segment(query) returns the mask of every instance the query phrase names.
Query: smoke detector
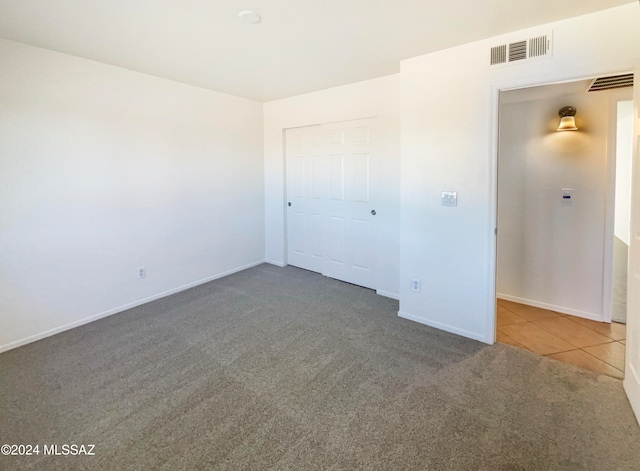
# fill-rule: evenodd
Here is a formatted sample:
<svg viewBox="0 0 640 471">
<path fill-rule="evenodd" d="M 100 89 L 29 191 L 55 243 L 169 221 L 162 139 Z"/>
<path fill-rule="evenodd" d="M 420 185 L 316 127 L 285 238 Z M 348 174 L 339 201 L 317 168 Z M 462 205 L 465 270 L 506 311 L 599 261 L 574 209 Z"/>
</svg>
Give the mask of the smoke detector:
<svg viewBox="0 0 640 471">
<path fill-rule="evenodd" d="M 261 22 L 261 17 L 257 12 L 250 10 L 243 10 L 238 15 L 241 21 L 245 23 L 252 24 L 257 24 Z"/>
</svg>

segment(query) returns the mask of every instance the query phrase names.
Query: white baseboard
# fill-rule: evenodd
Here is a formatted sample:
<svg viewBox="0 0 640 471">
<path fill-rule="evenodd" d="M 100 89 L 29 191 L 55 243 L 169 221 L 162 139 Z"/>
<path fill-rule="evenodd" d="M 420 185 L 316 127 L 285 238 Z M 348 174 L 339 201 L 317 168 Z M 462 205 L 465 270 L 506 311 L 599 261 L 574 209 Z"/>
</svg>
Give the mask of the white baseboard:
<svg viewBox="0 0 640 471">
<path fill-rule="evenodd" d="M 398 311 L 398 317 L 399 317 L 413 321 L 448 332 L 479 341 L 488 344 L 490 344 L 483 334 L 469 331 L 445 324 L 422 317 L 418 316 L 402 311 Z"/>
<path fill-rule="evenodd" d="M 197 286 L 247 269 L 261 264 L 266 261 L 261 260 L 233 269 L 169 290 L 123 305 L 108 310 L 58 327 L 14 341 L 4 345 L 0 346 L 0 353 L 11 350 L 47 337 L 57 334 L 124 311 L 147 303 Z"/>
<path fill-rule="evenodd" d="M 399 294 L 395 293 L 388 292 L 383 290 L 376 290 L 376 294 L 385 297 L 390 298 L 395 300 L 399 300 Z"/>
<path fill-rule="evenodd" d="M 280 267 L 283 267 L 288 266 L 285 263 L 267 259 L 266 260 L 265 258 L 264 263 L 266 263 Z"/>
<path fill-rule="evenodd" d="M 561 306 L 545 303 L 500 293 L 496 293 L 497 298 L 522 304 L 567 314 L 600 322 L 603 322 L 602 315 L 578 310 Z"/>
</svg>

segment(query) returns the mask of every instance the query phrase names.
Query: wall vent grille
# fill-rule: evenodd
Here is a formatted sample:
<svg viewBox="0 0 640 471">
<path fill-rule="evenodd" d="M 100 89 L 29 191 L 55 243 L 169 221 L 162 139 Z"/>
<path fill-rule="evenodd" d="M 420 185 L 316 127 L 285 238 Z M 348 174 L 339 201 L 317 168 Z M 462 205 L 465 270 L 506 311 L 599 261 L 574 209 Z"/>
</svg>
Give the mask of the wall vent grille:
<svg viewBox="0 0 640 471">
<path fill-rule="evenodd" d="M 491 48 L 491 65 L 505 63 L 507 59 L 507 45 L 496 46 Z"/>
<path fill-rule="evenodd" d="M 590 83 L 587 91 L 590 92 L 615 89 L 621 88 L 632 87 L 634 80 L 634 74 L 623 74 L 625 75 L 620 75 L 605 77 L 600 77 L 595 79 Z"/>
<path fill-rule="evenodd" d="M 527 41 L 518 41 L 520 42 L 510 43 L 509 46 L 509 62 L 517 61 L 519 60 L 523 60 L 527 58 Z"/>
<path fill-rule="evenodd" d="M 549 46 L 549 42 L 546 35 L 545 35 L 529 39 L 529 57 L 535 57 L 544 56 L 547 54 Z"/>
<path fill-rule="evenodd" d="M 551 57 L 551 40 L 552 34 L 550 33 L 519 41 L 515 41 L 507 44 L 498 45 L 491 48 L 490 55 L 490 66 L 533 60 Z"/>
</svg>

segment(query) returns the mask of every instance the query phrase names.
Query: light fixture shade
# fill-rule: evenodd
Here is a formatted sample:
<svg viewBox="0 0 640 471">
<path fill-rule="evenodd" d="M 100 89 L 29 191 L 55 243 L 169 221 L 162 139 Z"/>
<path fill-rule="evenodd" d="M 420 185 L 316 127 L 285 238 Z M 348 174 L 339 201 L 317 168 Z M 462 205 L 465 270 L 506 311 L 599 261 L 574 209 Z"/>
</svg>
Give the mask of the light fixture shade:
<svg viewBox="0 0 640 471">
<path fill-rule="evenodd" d="M 557 129 L 557 131 L 574 131 L 578 129 L 576 126 L 575 120 L 574 116 L 566 116 L 561 118 L 560 123 Z"/>
<path fill-rule="evenodd" d="M 574 131 L 578 129 L 575 122 L 575 115 L 577 111 L 576 108 L 570 106 L 566 106 L 559 110 L 559 115 L 561 118 L 560 123 L 556 131 Z"/>
</svg>

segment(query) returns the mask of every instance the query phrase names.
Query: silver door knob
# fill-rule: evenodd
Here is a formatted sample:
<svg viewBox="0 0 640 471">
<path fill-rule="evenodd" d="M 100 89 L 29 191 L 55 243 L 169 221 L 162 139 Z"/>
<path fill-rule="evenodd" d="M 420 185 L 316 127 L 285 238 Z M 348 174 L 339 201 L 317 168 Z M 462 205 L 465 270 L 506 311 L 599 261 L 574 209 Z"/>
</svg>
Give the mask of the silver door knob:
<svg viewBox="0 0 640 471">
<path fill-rule="evenodd" d="M 376 211 L 377 210 L 371 210 L 371 215 L 375 216 L 377 214 Z"/>
</svg>

